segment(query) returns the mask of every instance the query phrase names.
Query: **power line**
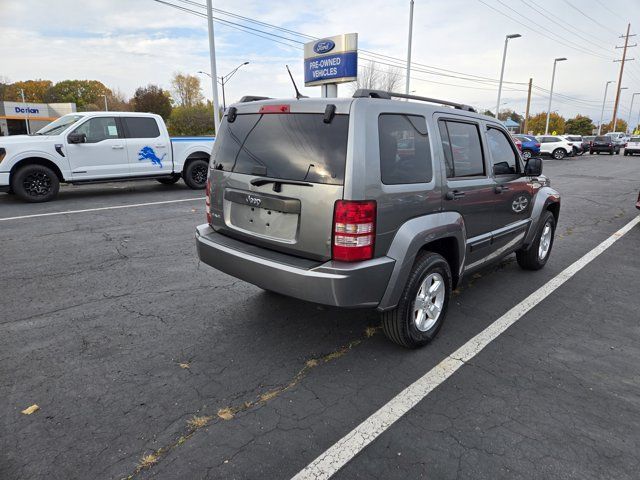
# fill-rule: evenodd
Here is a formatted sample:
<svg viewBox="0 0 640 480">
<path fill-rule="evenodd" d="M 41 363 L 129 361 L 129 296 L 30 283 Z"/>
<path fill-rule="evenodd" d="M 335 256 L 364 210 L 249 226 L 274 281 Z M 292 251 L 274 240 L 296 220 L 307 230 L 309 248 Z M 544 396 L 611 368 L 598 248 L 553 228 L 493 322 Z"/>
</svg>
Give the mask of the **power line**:
<svg viewBox="0 0 640 480">
<path fill-rule="evenodd" d="M 567 0 L 563 0 L 565 3 L 582 15 L 601 27 L 606 30 L 613 33 L 613 34 L 617 35 L 617 32 L 616 32 L 605 25 L 604 25 L 590 16 L 588 15 L 580 9 L 575 6 Z"/>
</svg>

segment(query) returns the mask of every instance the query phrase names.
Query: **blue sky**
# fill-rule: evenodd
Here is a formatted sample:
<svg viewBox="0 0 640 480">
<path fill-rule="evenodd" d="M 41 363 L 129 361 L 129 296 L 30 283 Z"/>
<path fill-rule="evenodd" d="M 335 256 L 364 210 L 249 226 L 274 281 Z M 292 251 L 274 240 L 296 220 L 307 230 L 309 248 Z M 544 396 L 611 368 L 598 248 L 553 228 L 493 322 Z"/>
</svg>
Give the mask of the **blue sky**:
<svg viewBox="0 0 640 480">
<path fill-rule="evenodd" d="M 526 99 L 526 83 L 531 76 L 536 88 L 531 112 L 545 111 L 554 57 L 570 58 L 558 66 L 555 89 L 559 94 L 551 108 L 568 117 L 580 112 L 599 120 L 605 81 L 617 79 L 619 50 L 613 48 L 629 21 L 640 18 L 640 1 L 615 0 L 415 0 L 413 59 L 422 71 L 413 71 L 411 87 L 416 93 L 460 101 L 495 110 L 496 82 L 470 80 L 468 75 L 498 79 L 504 35 L 519 32 L 524 37 L 510 41 L 505 79 L 518 84 L 507 84 L 502 96 L 503 108 L 511 108 L 523 113 Z M 137 86 L 155 83 L 167 88 L 172 74 L 177 71 L 195 74 L 199 70 L 209 70 L 206 20 L 150 0 L 110 0 L 41 2 L 37 0 L 1 1 L 3 13 L 0 20 L 4 41 L 0 44 L 1 76 L 13 81 L 40 77 L 57 81 L 69 78 L 94 78 L 130 96 Z M 214 0 L 214 7 L 317 37 L 358 31 L 359 47 L 401 60 L 406 57 L 408 1 L 354 0 L 343 2 Z M 224 74 L 243 61 L 250 61 L 227 86 L 227 99 L 234 100 L 245 94 L 289 96 L 293 93 L 284 65 L 289 64 L 298 82 L 302 83 L 302 51 L 300 46 L 284 45 L 217 23 L 218 74 Z M 623 81 L 622 112 L 626 120 L 632 92 L 640 92 L 640 46 L 629 52 L 639 60 L 630 63 Z M 204 13 L 204 0 L 170 2 Z M 203 91 L 208 98 L 211 94 L 210 82 L 203 76 Z M 318 87 L 305 89 L 306 95 L 319 96 Z M 340 94 L 350 95 L 351 86 L 340 86 Z M 267 29 L 271 32 L 301 40 L 299 36 Z M 634 104 L 634 117 L 640 110 L 640 95 Z M 610 94 L 605 115 L 610 114 L 613 98 Z M 219 16 L 230 21 L 247 23 L 223 14 Z M 464 75 L 434 70 L 430 67 L 456 71 Z M 360 65 L 368 62 L 361 51 Z"/>
</svg>

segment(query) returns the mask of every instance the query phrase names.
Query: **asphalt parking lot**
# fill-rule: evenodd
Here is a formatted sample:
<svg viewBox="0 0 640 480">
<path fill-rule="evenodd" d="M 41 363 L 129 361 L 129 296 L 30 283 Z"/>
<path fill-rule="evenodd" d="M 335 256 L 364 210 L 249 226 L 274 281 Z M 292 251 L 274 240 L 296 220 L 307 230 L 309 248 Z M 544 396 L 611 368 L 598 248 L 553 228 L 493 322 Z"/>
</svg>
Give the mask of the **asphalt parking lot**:
<svg viewBox="0 0 640 480">
<path fill-rule="evenodd" d="M 387 402 L 516 305 L 636 217 L 635 201 L 640 187 L 640 157 L 587 156 L 544 162 L 544 170 L 563 197 L 554 250 L 546 268 L 536 273 L 520 270 L 513 256 L 466 279 L 455 295 L 448 319 L 435 342 L 416 352 L 402 349 L 383 338 L 375 312 L 334 310 L 271 294 L 200 264 L 195 254 L 194 227 L 205 220 L 202 193 L 187 189 L 181 182 L 169 187 L 150 182 L 63 187 L 57 202 L 29 205 L 0 194 L 0 479 L 97 478 L 287 479 L 293 477 Z M 640 468 L 640 298 L 638 294 L 640 226 L 636 226 L 554 291 L 393 424 L 335 474 L 334 478 L 526 479 L 637 479 Z M 34 403 L 41 408 L 29 416 L 20 412 Z"/>
</svg>

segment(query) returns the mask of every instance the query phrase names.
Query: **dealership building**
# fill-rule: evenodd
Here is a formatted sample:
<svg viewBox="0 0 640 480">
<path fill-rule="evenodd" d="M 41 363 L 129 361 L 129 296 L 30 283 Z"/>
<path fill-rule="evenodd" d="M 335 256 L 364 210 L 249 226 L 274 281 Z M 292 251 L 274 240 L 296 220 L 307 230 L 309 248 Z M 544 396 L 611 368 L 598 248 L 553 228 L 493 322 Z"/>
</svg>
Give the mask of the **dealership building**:
<svg viewBox="0 0 640 480">
<path fill-rule="evenodd" d="M 49 104 L 33 103 L 11 102 L 0 102 L 0 136 L 24 134 L 33 133 L 52 121 L 64 115 L 71 113 L 76 112 L 76 107 L 75 103 L 55 103 Z"/>
</svg>

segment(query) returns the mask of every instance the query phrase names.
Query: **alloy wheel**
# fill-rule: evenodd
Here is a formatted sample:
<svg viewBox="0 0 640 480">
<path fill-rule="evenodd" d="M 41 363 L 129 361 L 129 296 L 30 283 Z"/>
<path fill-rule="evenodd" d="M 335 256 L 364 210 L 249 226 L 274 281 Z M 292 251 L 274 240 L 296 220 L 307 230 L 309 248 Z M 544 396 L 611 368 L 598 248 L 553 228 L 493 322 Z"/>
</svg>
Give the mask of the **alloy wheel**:
<svg viewBox="0 0 640 480">
<path fill-rule="evenodd" d="M 45 196 L 50 193 L 52 186 L 51 178 L 46 173 L 39 171 L 31 173 L 24 178 L 23 185 L 26 192 L 33 197 L 40 197 Z"/>
<path fill-rule="evenodd" d="M 414 303 L 414 322 L 417 329 L 422 332 L 430 330 L 437 322 L 440 316 L 444 304 L 446 289 L 444 279 L 440 274 L 435 272 L 428 275 L 423 281 L 417 293 Z"/>
<path fill-rule="evenodd" d="M 544 226 L 541 235 L 539 244 L 538 255 L 539 260 L 544 260 L 547 256 L 550 250 L 553 230 L 551 224 L 551 222 L 547 221 Z"/>
</svg>

